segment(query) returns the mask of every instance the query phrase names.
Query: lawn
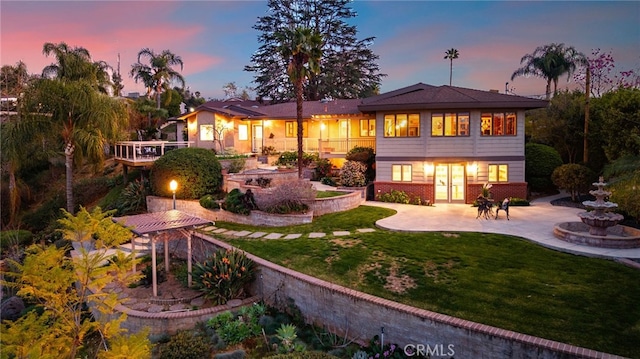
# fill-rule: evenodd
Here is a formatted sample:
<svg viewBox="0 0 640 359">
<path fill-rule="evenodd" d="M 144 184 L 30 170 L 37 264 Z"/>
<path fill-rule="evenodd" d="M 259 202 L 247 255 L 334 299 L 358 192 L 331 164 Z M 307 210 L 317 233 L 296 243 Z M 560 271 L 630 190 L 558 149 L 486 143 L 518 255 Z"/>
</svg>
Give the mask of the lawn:
<svg viewBox="0 0 640 359">
<path fill-rule="evenodd" d="M 268 240 L 227 239 L 231 244 L 271 261 L 319 278 L 402 303 L 506 329 L 615 354 L 640 358 L 640 271 L 606 260 L 596 259 L 556 252 L 518 238 L 504 235 L 460 232 L 405 233 L 377 230 L 372 233 L 360 233 L 335 238 L 330 233 L 335 230 L 353 231 L 358 228 L 374 228 L 376 220 L 392 214 L 392 210 L 376 207 L 362 206 L 354 210 L 322 216 L 311 224 L 273 229 L 279 233 L 298 233 L 321 232 L 330 234 L 322 239 Z M 222 228 L 257 231 L 263 228 L 218 222 Z"/>
</svg>

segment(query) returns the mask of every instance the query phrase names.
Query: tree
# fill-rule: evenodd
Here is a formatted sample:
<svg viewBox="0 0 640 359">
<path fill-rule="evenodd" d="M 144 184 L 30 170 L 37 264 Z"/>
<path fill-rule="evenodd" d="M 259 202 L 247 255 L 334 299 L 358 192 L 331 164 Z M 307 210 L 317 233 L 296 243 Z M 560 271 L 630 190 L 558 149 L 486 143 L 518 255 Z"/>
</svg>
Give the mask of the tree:
<svg viewBox="0 0 640 359">
<path fill-rule="evenodd" d="M 540 46 L 535 49 L 533 53 L 524 55 L 520 60 L 520 64 L 524 66 L 514 71 L 511 77 L 511 81 L 520 76 L 533 76 L 542 78 L 546 80 L 546 98 L 549 99 L 551 92 L 551 84 L 553 81 L 554 89 L 554 94 L 557 93 L 558 78 L 567 73 L 568 79 L 576 69 L 578 65 L 584 63 L 586 57 L 581 53 L 576 51 L 574 47 L 566 47 L 563 43 L 557 44 L 553 43 L 546 45 Z"/>
<path fill-rule="evenodd" d="M 288 81 L 287 70 L 288 65 L 279 54 L 280 41 L 277 35 L 291 27 L 302 27 L 311 29 L 321 35 L 323 40 L 322 45 L 323 60 L 318 75 L 312 75 L 308 80 L 304 94 L 305 100 L 319 100 L 325 98 L 359 98 L 371 96 L 379 91 L 381 78 L 385 75 L 379 73 L 379 67 L 376 62 L 379 57 L 369 48 L 373 41 L 373 37 L 357 40 L 357 27 L 346 24 L 346 20 L 356 17 L 355 11 L 347 6 L 351 0 L 268 0 L 269 13 L 259 18 L 253 28 L 261 33 L 258 38 L 261 45 L 251 58 L 251 64 L 244 67 L 245 71 L 254 72 L 255 90 L 258 98 L 270 98 L 274 102 L 285 102 L 295 98 L 295 87 Z"/>
<path fill-rule="evenodd" d="M 1 69 L 0 78 L 0 92 L 3 97 L 19 97 L 27 85 L 32 76 L 28 73 L 26 65 L 24 62 L 20 61 L 13 65 L 3 65 Z"/>
<path fill-rule="evenodd" d="M 640 185 L 640 154 L 633 156 L 627 156 L 621 157 L 605 167 L 604 174 L 607 178 L 611 179 L 609 189 L 612 193 L 611 200 L 619 205 L 620 209 L 630 216 L 635 218 L 636 220 L 640 220 Z"/>
<path fill-rule="evenodd" d="M 608 52 L 603 52 L 598 48 L 592 50 L 591 55 L 586 57 L 584 65 L 579 67 L 574 76 L 574 80 L 585 88 L 587 76 L 587 70 L 589 70 L 591 79 L 590 94 L 594 97 L 600 97 L 605 94 L 619 88 L 637 87 L 639 85 L 634 80 L 635 71 L 633 70 L 616 72 L 616 68 L 615 61 L 610 51 Z"/>
<path fill-rule="evenodd" d="M 31 246 L 23 263 L 13 263 L 19 269 L 10 275 L 15 277 L 19 295 L 35 303 L 37 310 L 31 311 L 14 322 L 4 322 L 2 340 L 3 354 L 12 355 L 18 358 L 77 358 L 83 349 L 99 352 L 98 358 L 122 358 L 126 357 L 149 358 L 151 346 L 145 331 L 132 336 L 119 326 L 127 316 L 122 312 L 115 320 L 101 321 L 84 308 L 86 304 L 105 317 L 115 315 L 115 306 L 120 303 L 117 293 L 104 291 L 108 284 L 117 283 L 126 285 L 140 279 L 130 271 L 135 260 L 134 254 L 125 255 L 122 251 L 111 252 L 106 250 L 116 248 L 131 238 L 131 231 L 112 221 L 110 213 L 97 208 L 91 212 L 81 207 L 77 217 L 65 211 L 65 218 L 59 220 L 64 238 L 78 244 L 77 255 L 70 257 L 65 254 L 65 248 Z M 86 340 L 88 336 L 97 334 L 101 340 L 98 345 Z M 97 250 L 88 252 L 85 248 L 90 242 Z"/>
<path fill-rule="evenodd" d="M 446 51 L 444 59 L 449 59 L 450 61 L 450 87 L 452 84 L 452 66 L 453 60 L 459 58 L 459 53 L 457 49 L 453 48 L 450 49 Z"/>
<path fill-rule="evenodd" d="M 601 124 L 597 135 L 602 138 L 603 142 L 602 147 L 610 163 L 620 158 L 627 156 L 637 156 L 640 152 L 640 89 L 630 88 L 621 88 L 614 91 L 606 93 L 600 98 L 593 99 L 594 118 L 594 122 L 598 121 Z"/>
<path fill-rule="evenodd" d="M 225 98 L 233 98 L 237 96 L 237 92 L 238 90 L 237 86 L 235 82 L 229 82 L 223 86 L 223 90 L 225 94 Z"/>
<path fill-rule="evenodd" d="M 577 203 L 580 193 L 587 193 L 595 179 L 595 173 L 585 166 L 578 164 L 565 164 L 556 168 L 553 172 L 551 176 L 553 183 L 560 189 L 564 189 L 569 191 L 572 201 Z"/>
<path fill-rule="evenodd" d="M 42 72 L 42 77 L 47 78 L 53 78 L 65 81 L 87 81 L 95 89 L 104 94 L 108 93 L 108 87 L 111 86 L 108 70 L 112 70 L 110 66 L 104 61 L 100 61 L 92 62 L 90 54 L 86 48 L 80 47 L 69 47 L 66 43 L 62 42 L 58 44 L 52 43 L 45 43 L 43 46 L 43 54 L 47 56 L 53 55 L 57 61 L 45 67 Z"/>
<path fill-rule="evenodd" d="M 170 89 L 170 83 L 177 80 L 184 88 L 185 82 L 183 76 L 171 67 L 179 65 L 181 71 L 183 68 L 183 62 L 181 57 L 172 53 L 170 50 L 165 50 L 158 54 L 148 48 L 143 48 L 138 54 L 138 62 L 132 65 L 130 75 L 134 78 L 135 82 L 142 81 L 147 88 L 147 94 L 154 92 L 156 100 L 157 108 L 161 108 L 161 101 L 160 97 L 161 93 Z M 140 61 L 144 58 L 148 58 L 149 65 L 145 64 Z"/>
<path fill-rule="evenodd" d="M 303 157 L 303 102 L 304 82 L 310 77 L 320 71 L 320 60 L 322 56 L 322 38 L 320 34 L 308 28 L 300 27 L 293 29 L 288 29 L 277 34 L 280 43 L 279 52 L 287 64 L 287 73 L 291 82 L 294 85 L 296 98 L 297 134 L 298 156 L 297 160 L 298 166 L 298 176 L 302 179 Z"/>
<path fill-rule="evenodd" d="M 123 103 L 104 94 L 97 92 L 90 81 L 83 80 L 73 81 L 66 81 L 55 79 L 41 79 L 33 84 L 25 96 L 25 115 L 34 120 L 48 120 L 49 124 L 47 132 L 57 134 L 62 141 L 62 148 L 58 147 L 64 151 L 66 171 L 66 191 L 67 211 L 73 213 L 75 209 L 73 194 L 73 169 L 74 163 L 81 164 L 86 158 L 98 168 L 102 166 L 105 155 L 105 146 L 119 138 L 122 129 L 126 128 L 128 121 L 126 111 Z"/>
</svg>

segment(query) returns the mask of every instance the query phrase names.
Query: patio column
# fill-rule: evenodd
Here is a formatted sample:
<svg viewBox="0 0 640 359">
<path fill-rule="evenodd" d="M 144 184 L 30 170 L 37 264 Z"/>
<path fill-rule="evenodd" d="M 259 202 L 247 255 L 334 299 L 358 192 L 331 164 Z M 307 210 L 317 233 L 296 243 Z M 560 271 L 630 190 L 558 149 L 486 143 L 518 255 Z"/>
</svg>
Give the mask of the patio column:
<svg viewBox="0 0 640 359">
<path fill-rule="evenodd" d="M 169 263 L 169 241 L 168 237 L 169 233 L 165 233 L 163 234 L 164 240 L 164 262 L 165 272 L 168 274 L 170 272 Z"/>
<path fill-rule="evenodd" d="M 131 252 L 133 255 L 133 260 L 132 271 L 135 275 L 136 271 L 136 264 L 135 259 L 136 261 L 135 248 L 135 238 L 134 236 L 131 240 Z"/>
<path fill-rule="evenodd" d="M 151 239 L 152 247 L 151 251 L 152 263 L 152 278 L 153 296 L 157 298 L 157 275 L 156 254 L 156 249 L 155 236 L 152 236 Z"/>
<path fill-rule="evenodd" d="M 192 231 L 188 231 L 187 242 L 187 249 L 188 261 L 187 265 L 188 273 L 188 287 L 192 287 Z"/>
</svg>

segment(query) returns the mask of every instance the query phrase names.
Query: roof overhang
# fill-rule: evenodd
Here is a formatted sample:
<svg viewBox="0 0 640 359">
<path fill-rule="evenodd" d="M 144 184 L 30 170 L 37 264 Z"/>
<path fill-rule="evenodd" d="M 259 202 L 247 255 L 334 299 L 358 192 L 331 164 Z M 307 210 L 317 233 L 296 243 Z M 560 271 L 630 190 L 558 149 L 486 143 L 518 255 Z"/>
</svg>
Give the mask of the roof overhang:
<svg viewBox="0 0 640 359">
<path fill-rule="evenodd" d="M 187 214 L 178 210 L 168 210 L 170 211 L 148 213 L 112 218 L 113 221 L 131 229 L 136 235 L 140 236 L 146 234 L 153 234 L 165 231 L 192 228 L 209 224 L 213 221 L 211 221 Z"/>
</svg>

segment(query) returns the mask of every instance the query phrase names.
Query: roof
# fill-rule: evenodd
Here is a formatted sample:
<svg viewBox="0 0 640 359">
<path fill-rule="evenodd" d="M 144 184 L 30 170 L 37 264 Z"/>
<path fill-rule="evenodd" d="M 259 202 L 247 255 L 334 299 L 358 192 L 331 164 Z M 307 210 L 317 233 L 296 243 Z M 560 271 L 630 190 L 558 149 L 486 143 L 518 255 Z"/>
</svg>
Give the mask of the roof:
<svg viewBox="0 0 640 359">
<path fill-rule="evenodd" d="M 419 83 L 414 85 L 364 99 L 358 107 L 361 111 L 366 112 L 390 110 L 397 110 L 446 109 L 495 109 L 499 108 L 520 109 L 529 109 L 547 107 L 548 101 L 513 95 L 509 95 L 491 91 L 485 91 L 445 85 L 441 86 L 435 86 Z"/>
<path fill-rule="evenodd" d="M 198 217 L 192 216 L 178 210 L 170 210 L 163 212 L 158 212 L 112 218 L 113 221 L 131 229 L 136 235 L 140 235 L 170 230 L 187 228 L 209 224 L 212 222 Z"/>
</svg>

